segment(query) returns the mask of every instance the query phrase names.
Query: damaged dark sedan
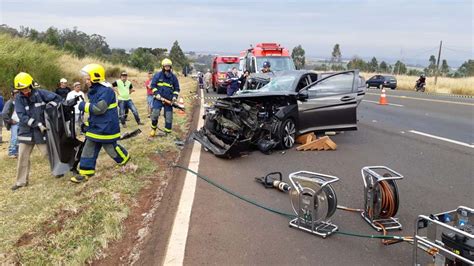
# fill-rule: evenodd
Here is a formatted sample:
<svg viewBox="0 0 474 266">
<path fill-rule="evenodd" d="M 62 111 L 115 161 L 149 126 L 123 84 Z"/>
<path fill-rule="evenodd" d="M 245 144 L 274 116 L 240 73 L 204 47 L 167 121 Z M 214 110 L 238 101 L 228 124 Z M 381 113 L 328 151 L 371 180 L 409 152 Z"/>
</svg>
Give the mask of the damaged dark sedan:
<svg viewBox="0 0 474 266">
<path fill-rule="evenodd" d="M 356 110 L 363 94 L 358 88 L 359 82 L 358 70 L 351 70 L 331 74 L 318 78 L 317 73 L 305 71 L 293 71 L 279 74 L 271 78 L 267 84 L 257 90 L 246 90 L 237 95 L 216 100 L 213 106 L 207 109 L 204 117 L 205 121 L 204 126 L 193 134 L 193 138 L 218 157 L 234 157 L 251 148 L 257 148 L 264 153 L 268 153 L 275 148 L 288 149 L 294 145 L 297 136 L 303 133 L 333 130 L 357 130 L 357 119 Z"/>
</svg>

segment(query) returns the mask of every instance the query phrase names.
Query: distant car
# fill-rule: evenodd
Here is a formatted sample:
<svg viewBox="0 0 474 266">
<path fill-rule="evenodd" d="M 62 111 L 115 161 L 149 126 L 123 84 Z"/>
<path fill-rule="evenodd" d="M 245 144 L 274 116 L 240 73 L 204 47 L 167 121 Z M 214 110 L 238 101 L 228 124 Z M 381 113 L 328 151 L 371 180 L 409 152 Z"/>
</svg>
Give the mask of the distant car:
<svg viewBox="0 0 474 266">
<path fill-rule="evenodd" d="M 193 138 L 217 156 L 222 157 L 234 157 L 243 148 L 249 145 L 256 146 L 263 152 L 279 147 L 283 149 L 290 149 L 294 144 L 297 136 L 306 133 L 316 131 L 330 131 L 357 130 L 357 119 L 356 110 L 365 92 L 360 90 L 360 79 L 358 70 L 352 70 L 333 73 L 319 79 L 317 73 L 306 71 L 295 71 L 281 72 L 270 78 L 268 83 L 259 89 L 241 91 L 238 95 L 218 99 L 213 106 L 207 109 L 204 117 L 205 121 L 204 126 L 193 134 Z"/>
<path fill-rule="evenodd" d="M 385 88 L 396 89 L 397 85 L 397 81 L 395 77 L 394 76 L 386 75 L 375 75 L 366 81 L 366 88 L 375 87 L 380 89 Z"/>
</svg>

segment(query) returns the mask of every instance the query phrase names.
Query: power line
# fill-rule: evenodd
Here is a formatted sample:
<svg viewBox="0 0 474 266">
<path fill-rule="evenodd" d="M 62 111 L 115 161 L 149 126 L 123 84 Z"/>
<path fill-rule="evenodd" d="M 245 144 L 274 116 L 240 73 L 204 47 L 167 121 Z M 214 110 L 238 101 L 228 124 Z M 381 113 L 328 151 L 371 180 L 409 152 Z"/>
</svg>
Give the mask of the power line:
<svg viewBox="0 0 474 266">
<path fill-rule="evenodd" d="M 449 47 L 444 46 L 445 49 L 453 52 L 461 53 L 470 54 L 472 55 L 473 53 L 472 51 L 462 50 L 457 49 L 453 49 Z"/>
<path fill-rule="evenodd" d="M 435 52 L 438 48 L 439 47 L 436 47 L 432 48 L 425 50 L 421 52 L 416 53 L 416 54 L 412 52 L 413 53 L 409 54 L 411 53 L 407 54 L 411 57 L 417 57 L 419 56 L 428 54 L 428 52 Z"/>
</svg>

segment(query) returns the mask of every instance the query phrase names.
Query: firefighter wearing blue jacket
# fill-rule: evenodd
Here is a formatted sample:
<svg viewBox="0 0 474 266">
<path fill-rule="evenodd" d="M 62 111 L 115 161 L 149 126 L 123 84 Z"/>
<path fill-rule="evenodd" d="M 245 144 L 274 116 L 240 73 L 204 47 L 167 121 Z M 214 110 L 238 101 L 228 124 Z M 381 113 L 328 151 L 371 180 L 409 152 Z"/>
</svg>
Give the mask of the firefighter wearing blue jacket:
<svg viewBox="0 0 474 266">
<path fill-rule="evenodd" d="M 231 96 L 235 94 L 240 87 L 240 81 L 238 76 L 238 72 L 236 67 L 233 67 L 232 70 L 226 73 L 226 82 L 228 83 L 227 90 L 227 96 Z"/>
<path fill-rule="evenodd" d="M 36 88 L 36 82 L 34 82 L 32 76 L 27 73 L 21 72 L 14 77 L 14 89 L 21 92 L 15 99 L 15 110 L 19 119 L 19 127 L 18 136 L 19 148 L 18 165 L 16 182 L 12 189 L 15 190 L 28 185 L 28 180 L 30 169 L 30 156 L 34 147 L 37 146 L 44 157 L 47 157 L 48 152 L 46 144 L 46 130 L 44 112 L 46 105 L 51 105 L 55 106 L 63 100 L 60 96 L 52 92 Z"/>
<path fill-rule="evenodd" d="M 178 79 L 172 71 L 172 61 L 166 58 L 161 62 L 162 66 L 162 70 L 154 75 L 150 85 L 152 89 L 154 95 L 153 108 L 151 116 L 151 128 L 150 137 L 154 137 L 156 134 L 157 125 L 159 116 L 162 108 L 164 109 L 165 123 L 165 127 L 164 129 L 165 133 L 171 133 L 172 131 L 173 110 L 172 103 L 176 101 L 179 95 L 180 89 Z"/>
<path fill-rule="evenodd" d="M 79 174 L 71 178 L 71 182 L 80 183 L 86 181 L 95 174 L 96 162 L 102 146 L 109 156 L 115 160 L 120 165 L 124 165 L 129 161 L 130 157 L 126 149 L 117 143 L 120 137 L 120 131 L 119 120 L 116 97 L 111 85 L 105 82 L 105 70 L 101 65 L 95 64 L 90 64 L 83 67 L 81 71 L 83 75 L 85 83 L 89 88 L 88 96 L 89 102 L 82 101 L 79 105 L 79 110 L 89 114 L 89 119 L 85 134 L 86 138 L 82 152 L 79 165 Z"/>
</svg>

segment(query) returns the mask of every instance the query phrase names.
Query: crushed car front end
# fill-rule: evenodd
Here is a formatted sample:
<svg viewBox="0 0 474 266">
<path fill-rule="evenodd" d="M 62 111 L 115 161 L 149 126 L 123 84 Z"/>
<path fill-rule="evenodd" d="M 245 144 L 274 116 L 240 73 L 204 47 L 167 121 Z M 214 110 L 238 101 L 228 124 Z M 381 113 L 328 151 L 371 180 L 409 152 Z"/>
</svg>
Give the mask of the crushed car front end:
<svg viewBox="0 0 474 266">
<path fill-rule="evenodd" d="M 291 119 L 297 121 L 298 110 L 296 96 L 291 94 L 266 94 L 264 95 L 245 95 L 222 98 L 217 100 L 213 106 L 207 109 L 204 116 L 205 122 L 203 127 L 193 133 L 193 138 L 218 157 L 225 157 L 229 158 L 239 156 L 241 152 L 250 148 L 256 148 L 265 153 L 269 152 L 273 149 L 279 147 L 282 141 L 281 130 L 282 123 L 287 119 Z"/>
</svg>

